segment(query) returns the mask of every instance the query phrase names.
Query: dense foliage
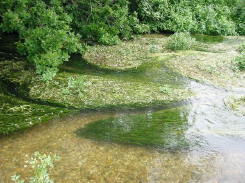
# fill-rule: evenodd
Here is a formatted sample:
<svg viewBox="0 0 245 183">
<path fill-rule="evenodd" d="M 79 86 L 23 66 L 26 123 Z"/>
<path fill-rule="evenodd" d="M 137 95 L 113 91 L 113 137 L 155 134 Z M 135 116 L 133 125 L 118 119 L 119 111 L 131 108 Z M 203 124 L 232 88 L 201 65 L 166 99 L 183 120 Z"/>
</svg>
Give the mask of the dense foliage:
<svg viewBox="0 0 245 183">
<path fill-rule="evenodd" d="M 176 32 L 176 33 L 168 37 L 167 46 L 168 49 L 175 50 L 186 50 L 190 49 L 195 40 L 196 39 L 191 38 L 190 34 L 189 33 L 181 32 Z"/>
<path fill-rule="evenodd" d="M 2 18 L 1 29 L 5 32 L 18 32 L 20 37 L 20 41 L 18 44 L 18 49 L 21 54 L 27 55 L 29 61 L 36 66 L 36 72 L 43 75 L 43 79 L 46 80 L 52 79 L 57 71 L 57 66 L 61 64 L 64 61 L 68 61 L 70 54 L 76 52 L 84 53 L 84 47 L 79 43 L 80 39 L 80 36 L 75 34 L 72 30 L 70 26 L 72 19 L 68 14 L 64 12 L 64 9 L 61 5 L 61 1 L 57 0 L 52 0 L 47 3 L 41 0 L 5 0 L 1 2 L 1 12 Z"/>
<path fill-rule="evenodd" d="M 185 0 L 179 1 L 175 0 L 135 0 L 138 5 L 135 11 L 137 11 L 141 20 L 150 26 L 151 30 L 158 31 L 162 31 L 164 30 L 176 32 L 177 31 L 188 31 L 194 33 L 199 33 L 217 35 L 233 35 L 237 33 L 236 29 L 240 34 L 242 29 L 244 29 L 244 6 L 242 6 L 242 2 L 244 5 L 244 0 L 202 0 L 201 1 L 193 0 L 189 1 Z M 239 22 L 236 26 L 236 21 Z"/>
<path fill-rule="evenodd" d="M 28 60 L 36 67 L 36 72 L 42 75 L 44 80 L 48 80 L 55 76 L 57 70 L 57 66 L 68 60 L 71 53 L 84 53 L 86 47 L 80 40 L 97 42 L 101 44 L 109 45 L 118 44 L 121 39 L 127 40 L 132 38 L 134 34 L 138 34 L 157 31 L 185 32 L 209 34 L 214 35 L 228 35 L 245 34 L 245 0 L 178 0 L 92 0 L 88 1 L 84 0 L 1 0 L 0 5 L 0 32 L 18 32 L 20 39 L 18 45 L 18 49 L 21 54 L 27 55 Z"/>
<path fill-rule="evenodd" d="M 149 28 L 145 25 L 140 25 L 137 17 L 137 13 L 129 14 L 129 9 L 128 7 L 129 1 L 125 0 L 100 0 L 98 1 L 94 0 L 90 1 L 84 0 L 74 0 L 73 2 L 66 6 L 66 9 L 73 18 L 73 27 L 75 31 L 81 34 L 83 38 L 90 39 L 97 41 L 102 44 L 108 45 L 115 44 L 119 43 L 120 38 L 125 39 L 129 39 L 132 37 L 132 33 L 141 33 L 148 32 Z"/>
</svg>

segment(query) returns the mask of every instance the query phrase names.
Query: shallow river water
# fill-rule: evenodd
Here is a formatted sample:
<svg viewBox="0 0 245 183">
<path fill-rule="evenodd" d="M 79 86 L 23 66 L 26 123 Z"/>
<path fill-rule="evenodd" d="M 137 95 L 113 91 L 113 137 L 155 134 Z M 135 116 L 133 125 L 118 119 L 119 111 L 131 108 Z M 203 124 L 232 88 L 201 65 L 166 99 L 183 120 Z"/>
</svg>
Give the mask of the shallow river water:
<svg viewBox="0 0 245 183">
<path fill-rule="evenodd" d="M 22 132 L 1 136 L 0 141 L 0 182 L 11 182 L 11 175 L 18 174 L 23 178 L 27 178 L 33 175 L 31 168 L 25 167 L 27 156 L 32 156 L 35 151 L 48 154 L 57 154 L 62 158 L 55 162 L 55 166 L 50 175 L 54 182 L 132 182 L 205 182 L 245 182 L 245 117 L 229 109 L 224 102 L 229 96 L 243 92 L 230 92 L 185 79 L 185 86 L 197 94 L 189 100 L 177 105 L 171 105 L 158 108 L 147 108 L 136 110 L 86 112 L 60 119 L 56 119 L 44 124 L 37 125 Z"/>
</svg>

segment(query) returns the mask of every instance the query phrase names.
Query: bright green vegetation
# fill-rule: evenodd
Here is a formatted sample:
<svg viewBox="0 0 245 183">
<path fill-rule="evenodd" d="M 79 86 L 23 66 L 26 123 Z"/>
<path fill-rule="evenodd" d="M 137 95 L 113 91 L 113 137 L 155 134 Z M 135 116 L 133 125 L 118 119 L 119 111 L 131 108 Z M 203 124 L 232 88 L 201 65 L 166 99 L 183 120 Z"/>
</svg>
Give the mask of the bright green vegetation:
<svg viewBox="0 0 245 183">
<path fill-rule="evenodd" d="M 43 80 L 47 81 L 52 79 L 56 74 L 58 70 L 58 66 L 64 62 L 69 60 L 71 53 L 78 53 L 83 55 L 87 48 L 86 43 L 97 43 L 107 45 L 112 45 L 119 44 L 121 40 L 128 40 L 133 38 L 135 34 L 163 31 L 199 33 L 213 35 L 229 35 L 244 34 L 245 27 L 244 25 L 245 19 L 244 0 L 221 0 L 217 1 L 211 0 L 200 0 L 202 1 L 193 0 L 189 1 L 185 0 L 180 1 L 166 0 L 120 0 L 116 1 L 112 0 L 93 0 L 89 1 L 83 0 L 10 0 L 2 0 L 0 3 L 0 32 L 11 33 L 17 33 L 19 37 L 18 50 L 21 54 L 26 56 L 31 64 L 35 66 L 36 73 L 41 74 Z"/>
<path fill-rule="evenodd" d="M 130 145 L 149 146 L 157 147 L 160 149 L 170 150 L 179 149 L 186 149 L 190 145 L 185 138 L 184 132 L 188 127 L 187 121 L 186 117 L 181 108 L 174 108 L 155 112 L 149 111 L 144 114 L 128 116 L 124 116 L 115 118 L 110 118 L 103 120 L 96 121 L 92 123 L 87 124 L 84 128 L 78 130 L 77 133 L 79 136 L 84 137 L 91 139 L 117 143 Z"/>
<path fill-rule="evenodd" d="M 189 33 L 182 32 L 178 32 L 174 34 L 169 37 L 167 43 L 167 48 L 171 50 L 186 50 L 190 49 L 195 40 L 195 39 L 192 38 Z"/>
<path fill-rule="evenodd" d="M 80 109 L 94 109 L 98 110 L 105 109 L 125 109 L 150 106 L 154 107 L 161 106 L 184 100 L 191 95 L 190 91 L 184 89 L 187 80 L 177 72 L 191 78 L 224 88 L 244 87 L 243 71 L 233 69 L 233 61 L 236 56 L 240 54 L 237 50 L 241 50 L 242 46 L 239 47 L 243 41 L 243 37 L 217 37 L 195 36 L 196 40 L 190 50 L 169 52 L 166 48 L 168 38 L 165 36 L 148 35 L 128 42 L 123 42 L 117 45 L 106 47 L 101 45 L 92 46 L 82 59 L 80 55 L 73 55 L 70 60 L 61 66 L 59 71 L 52 81 L 45 82 L 40 76 L 36 74 L 33 66 L 27 62 L 21 60 L 0 62 L 1 71 L 0 76 L 2 80 L 2 87 L 1 98 L 3 102 L 0 113 L 0 117 L 2 118 L 1 133 L 7 133 L 28 127 L 38 123 L 43 122 L 70 111 L 65 107 Z M 174 72 L 169 68 L 174 68 Z"/>
<path fill-rule="evenodd" d="M 245 70 L 245 56 L 243 53 L 242 56 L 240 56 L 236 57 L 235 62 L 237 66 L 240 70 Z"/>
<path fill-rule="evenodd" d="M 20 53 L 27 56 L 28 59 L 31 64 L 35 65 L 37 74 L 42 74 L 44 80 L 49 80 L 53 78 L 57 71 L 57 66 L 68 60 L 70 54 L 76 52 L 83 53 L 85 49 L 79 41 L 81 37 L 73 32 L 70 26 L 72 20 L 70 16 L 65 12 L 63 7 L 61 6 L 62 2 L 53 0 L 46 3 L 46 2 L 40 0 L 36 1 L 1 1 L 0 7 L 0 13 L 2 18 L 2 22 L 0 26 L 1 30 L 8 33 L 14 32 L 18 32 L 20 40 L 17 45 Z"/>
<path fill-rule="evenodd" d="M 5 86 L 1 81 L 0 101 L 1 99 L 0 110 L 0 134 L 4 134 L 19 130 L 22 130 L 27 128 L 39 123 L 45 122 L 54 118 L 61 116 L 67 115 L 68 111 L 70 113 L 71 111 L 65 108 L 63 108 L 55 106 L 50 106 L 43 104 L 32 102 L 28 102 L 24 100 L 18 98 L 14 95 L 3 90 L 7 86 Z"/>
<path fill-rule="evenodd" d="M 234 62 L 235 64 L 235 69 L 238 68 L 240 70 L 245 70 L 245 41 L 238 49 L 238 50 L 241 54 L 241 55 L 236 57 Z"/>
<path fill-rule="evenodd" d="M 41 155 L 38 151 L 34 153 L 34 157 L 30 157 L 27 162 L 28 163 L 30 167 L 32 167 L 34 172 L 34 176 L 32 177 L 30 177 L 30 179 L 29 183 L 51 183 L 53 182 L 50 177 L 48 169 L 48 167 L 50 168 L 54 168 L 53 160 L 54 161 L 61 159 L 55 154 L 52 158 L 50 155 L 42 154 Z M 15 182 L 16 183 L 24 183 L 25 181 L 20 179 L 20 175 L 15 175 L 11 177 L 11 180 Z"/>
<path fill-rule="evenodd" d="M 165 67 L 163 61 L 165 60 L 158 59 L 150 54 L 163 51 L 162 45 L 167 38 L 139 38 L 132 41 L 109 47 L 109 53 L 103 45 L 98 45 L 90 49 L 89 55 L 99 55 L 103 58 L 112 58 L 102 64 L 97 57 L 89 56 L 84 56 L 90 60 L 84 60 L 78 55 L 73 55 L 69 63 L 63 64 L 60 68 L 60 72 L 50 81 L 44 81 L 40 76 L 36 74 L 32 65 L 25 61 L 17 60 L 1 61 L 0 66 L 2 70 L 0 77 L 2 80 L 2 90 L 1 94 L 3 105 L 0 115 L 2 119 L 1 129 L 1 133 L 7 133 L 25 128 L 41 122 L 44 122 L 67 112 L 71 109 L 94 109 L 98 110 L 107 109 L 125 109 L 150 106 L 155 107 L 164 105 L 178 101 L 184 100 L 190 95 L 190 91 L 184 89 L 182 86 L 185 82 L 184 78 Z M 75 112 L 78 110 L 71 110 Z M 119 61 L 116 58 L 123 61 Z"/>
<path fill-rule="evenodd" d="M 28 62 L 20 61 L 1 61 L 0 64 L 1 71 L 0 76 L 1 81 L 0 84 L 0 98 L 1 102 L 0 107 L 0 134 L 4 134 L 12 132 L 18 130 L 22 130 L 32 126 L 39 123 L 45 122 L 54 118 L 61 116 L 67 115 L 68 112 L 71 113 L 71 110 L 68 109 L 55 104 L 48 104 L 42 101 L 35 100 L 31 100 L 28 96 L 28 90 L 27 86 L 33 82 L 37 83 L 38 81 L 43 82 L 35 73 L 33 68 L 31 68 Z"/>
<path fill-rule="evenodd" d="M 220 1 L 212 0 L 203 0 L 199 1 L 193 0 L 188 1 L 186 0 L 179 1 L 167 0 L 145 0 L 139 1 L 135 0 L 133 5 L 137 4 L 136 8 L 131 7 L 137 12 L 140 19 L 144 23 L 150 26 L 150 30 L 159 31 L 166 30 L 175 32 L 180 31 L 185 31 L 193 33 L 197 33 L 215 35 L 233 35 L 237 33 L 244 34 L 244 0 L 218 0 Z"/>
<path fill-rule="evenodd" d="M 230 108 L 235 111 L 237 111 L 243 115 L 244 117 L 245 115 L 245 96 L 241 97 L 235 97 L 234 96 L 230 97 L 227 101 L 226 99 L 226 105 Z"/>
</svg>

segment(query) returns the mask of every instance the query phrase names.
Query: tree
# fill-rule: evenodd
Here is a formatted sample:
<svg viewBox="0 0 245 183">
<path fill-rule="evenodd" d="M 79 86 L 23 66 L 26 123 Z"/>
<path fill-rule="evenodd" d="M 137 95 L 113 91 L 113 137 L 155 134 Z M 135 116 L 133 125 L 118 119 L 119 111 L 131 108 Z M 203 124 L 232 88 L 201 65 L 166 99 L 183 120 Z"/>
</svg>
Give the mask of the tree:
<svg viewBox="0 0 245 183">
<path fill-rule="evenodd" d="M 71 17 L 65 12 L 61 0 L 52 0 L 48 1 L 36 0 L 3 0 L 1 3 L 1 10 L 0 10 L 2 21 L 0 27 L 4 33 L 16 32 L 19 34 L 20 40 L 18 43 L 18 49 L 21 54 L 26 55 L 29 61 L 36 67 L 36 72 L 42 75 L 43 80 L 49 80 L 53 78 L 58 70 L 57 66 L 69 59 L 69 54 L 77 52 L 83 54 L 86 47 L 80 43 L 80 36 L 73 32 L 70 25 L 72 21 Z"/>
</svg>

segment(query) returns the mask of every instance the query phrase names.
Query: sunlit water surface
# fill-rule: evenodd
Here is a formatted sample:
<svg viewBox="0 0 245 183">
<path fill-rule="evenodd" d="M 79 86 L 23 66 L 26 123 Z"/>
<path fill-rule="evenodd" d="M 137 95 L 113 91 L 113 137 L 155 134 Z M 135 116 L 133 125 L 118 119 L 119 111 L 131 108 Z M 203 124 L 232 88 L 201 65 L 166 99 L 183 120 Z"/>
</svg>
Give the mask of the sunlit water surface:
<svg viewBox="0 0 245 183">
<path fill-rule="evenodd" d="M 31 168 L 25 167 L 27 156 L 32 156 L 35 151 L 48 154 L 57 154 L 62 158 L 55 163 L 55 168 L 51 170 L 51 178 L 56 182 L 156 182 L 245 182 L 245 117 L 228 109 L 224 102 L 230 95 L 240 95 L 244 91 L 234 92 L 228 92 L 195 82 L 186 80 L 182 82 L 197 95 L 179 105 L 160 108 L 147 108 L 133 111 L 83 112 L 77 115 L 51 121 L 47 123 L 37 125 L 26 131 L 0 137 L 0 182 L 11 182 L 11 175 L 18 174 L 25 179 L 33 175 Z"/>
</svg>

